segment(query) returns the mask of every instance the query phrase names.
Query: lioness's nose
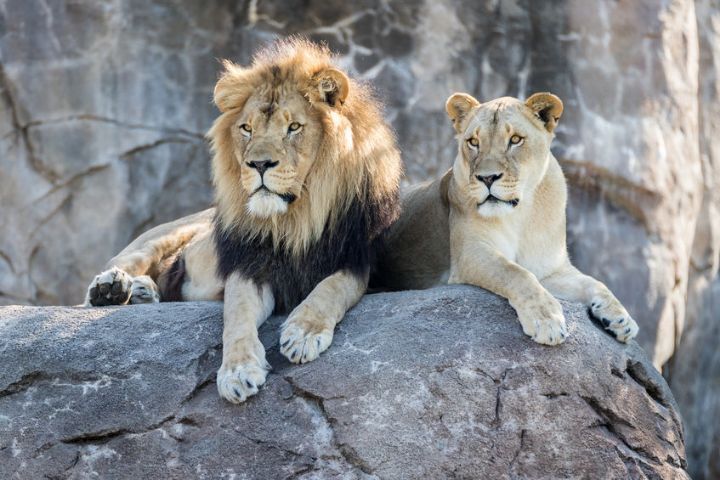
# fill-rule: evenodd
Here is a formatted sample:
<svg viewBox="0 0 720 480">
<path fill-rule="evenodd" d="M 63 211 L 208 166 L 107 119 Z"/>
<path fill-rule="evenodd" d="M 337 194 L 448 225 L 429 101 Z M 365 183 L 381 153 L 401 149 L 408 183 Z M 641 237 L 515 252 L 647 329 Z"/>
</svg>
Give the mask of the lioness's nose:
<svg viewBox="0 0 720 480">
<path fill-rule="evenodd" d="M 248 163 L 248 166 L 257 170 L 261 177 L 265 171 L 278 165 L 278 161 L 274 162 L 269 159 L 265 159 L 267 160 L 252 161 Z"/>
<path fill-rule="evenodd" d="M 499 174 L 495 174 L 486 176 L 476 175 L 476 178 L 480 181 L 484 183 L 489 189 L 493 183 L 497 180 L 499 179 L 504 175 L 501 173 Z"/>
</svg>

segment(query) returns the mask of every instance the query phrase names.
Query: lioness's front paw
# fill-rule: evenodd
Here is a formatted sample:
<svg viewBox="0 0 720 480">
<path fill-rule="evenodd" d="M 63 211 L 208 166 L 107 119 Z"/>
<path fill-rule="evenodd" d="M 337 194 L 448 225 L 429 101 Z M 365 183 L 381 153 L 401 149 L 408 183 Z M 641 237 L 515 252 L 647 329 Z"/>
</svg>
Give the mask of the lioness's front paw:
<svg viewBox="0 0 720 480">
<path fill-rule="evenodd" d="M 265 382 L 269 367 L 265 361 L 257 359 L 253 357 L 245 362 L 234 365 L 230 365 L 223 362 L 217 374 L 217 386 L 220 396 L 229 401 L 238 404 L 244 402 L 248 397 L 257 393 L 259 389 Z"/>
<path fill-rule="evenodd" d="M 635 337 L 639 331 L 639 327 L 619 301 L 611 295 L 606 295 L 594 297 L 588 310 L 591 317 L 600 323 L 606 331 L 612 335 L 619 341 L 626 343 Z"/>
<path fill-rule="evenodd" d="M 532 338 L 535 342 L 547 345 L 556 345 L 564 342 L 567 336 L 567 328 L 561 305 L 557 300 L 548 293 L 533 301 L 528 303 L 520 308 L 516 308 L 524 333 Z"/>
<path fill-rule="evenodd" d="M 334 324 L 325 317 L 314 312 L 311 308 L 300 305 L 290 315 L 281 327 L 280 344 L 280 352 L 293 363 L 306 363 L 315 359 L 331 345 L 334 332 Z"/>
<path fill-rule="evenodd" d="M 86 296 L 85 306 L 125 305 L 130 298 L 131 293 L 132 277 L 124 271 L 116 267 L 111 268 L 96 276 L 89 286 Z"/>
</svg>

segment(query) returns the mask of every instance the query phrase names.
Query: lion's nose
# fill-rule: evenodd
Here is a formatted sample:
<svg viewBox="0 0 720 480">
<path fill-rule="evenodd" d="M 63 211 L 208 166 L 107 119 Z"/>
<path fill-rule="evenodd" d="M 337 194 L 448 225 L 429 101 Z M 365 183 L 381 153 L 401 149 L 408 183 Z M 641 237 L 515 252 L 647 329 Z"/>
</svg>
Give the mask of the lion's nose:
<svg viewBox="0 0 720 480">
<path fill-rule="evenodd" d="M 264 160 L 254 161 L 248 162 L 249 167 L 257 170 L 260 176 L 262 177 L 265 171 L 278 165 L 277 161 L 274 162 L 269 159 Z"/>
<path fill-rule="evenodd" d="M 490 188 L 493 183 L 497 180 L 501 178 L 503 175 L 501 172 L 500 174 L 486 175 L 488 176 L 476 175 L 477 179 L 482 182 L 489 188 Z"/>
</svg>

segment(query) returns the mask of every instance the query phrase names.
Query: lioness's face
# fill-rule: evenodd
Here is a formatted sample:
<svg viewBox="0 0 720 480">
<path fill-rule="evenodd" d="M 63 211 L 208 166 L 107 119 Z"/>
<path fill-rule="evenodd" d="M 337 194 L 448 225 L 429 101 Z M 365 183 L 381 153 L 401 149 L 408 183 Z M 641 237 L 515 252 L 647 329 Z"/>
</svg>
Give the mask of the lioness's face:
<svg viewBox="0 0 720 480">
<path fill-rule="evenodd" d="M 319 146 L 322 129 L 319 118 L 307 100 L 296 91 L 275 91 L 275 98 L 258 93 L 249 98 L 233 127 L 232 133 L 236 158 L 240 164 L 242 186 L 248 197 L 247 209 L 250 214 L 260 217 L 268 217 L 286 212 L 291 204 L 302 194 L 303 186 Z"/>
<path fill-rule="evenodd" d="M 458 154 L 454 167 L 454 174 L 462 191 L 470 199 L 480 215 L 486 217 L 496 217 L 510 213 L 524 201 L 530 198 L 546 172 L 549 160 L 549 148 L 553 135 L 553 130 L 562 110 L 562 103 L 552 94 L 535 94 L 526 103 L 514 98 L 504 97 L 482 104 L 467 94 L 455 94 L 449 99 L 446 107 L 458 134 Z"/>
</svg>

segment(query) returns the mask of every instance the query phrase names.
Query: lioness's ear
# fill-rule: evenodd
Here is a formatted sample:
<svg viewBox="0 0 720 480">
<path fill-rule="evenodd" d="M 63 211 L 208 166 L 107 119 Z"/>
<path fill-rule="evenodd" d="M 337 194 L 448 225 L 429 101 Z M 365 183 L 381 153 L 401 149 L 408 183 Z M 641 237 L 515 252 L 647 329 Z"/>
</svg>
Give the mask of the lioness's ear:
<svg viewBox="0 0 720 480">
<path fill-rule="evenodd" d="M 251 93 L 251 87 L 244 82 L 245 72 L 244 68 L 228 60 L 223 60 L 223 64 L 224 70 L 215 86 L 213 98 L 214 102 L 221 112 L 225 112 L 231 108 L 241 106 Z"/>
<path fill-rule="evenodd" d="M 455 129 L 459 134 L 462 123 L 472 109 L 480 105 L 480 102 L 470 95 L 463 93 L 455 93 L 446 100 L 446 110 L 449 117 L 453 123 Z"/>
<path fill-rule="evenodd" d="M 329 68 L 315 75 L 314 80 L 317 89 L 321 100 L 327 103 L 331 106 L 335 107 L 343 104 L 349 92 L 349 79 L 344 73 L 334 68 Z"/>
<path fill-rule="evenodd" d="M 563 102 L 556 96 L 547 92 L 537 93 L 530 96 L 525 103 L 544 124 L 546 129 L 550 132 L 553 132 L 563 112 Z"/>
</svg>

